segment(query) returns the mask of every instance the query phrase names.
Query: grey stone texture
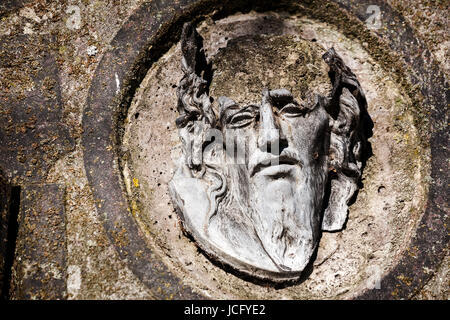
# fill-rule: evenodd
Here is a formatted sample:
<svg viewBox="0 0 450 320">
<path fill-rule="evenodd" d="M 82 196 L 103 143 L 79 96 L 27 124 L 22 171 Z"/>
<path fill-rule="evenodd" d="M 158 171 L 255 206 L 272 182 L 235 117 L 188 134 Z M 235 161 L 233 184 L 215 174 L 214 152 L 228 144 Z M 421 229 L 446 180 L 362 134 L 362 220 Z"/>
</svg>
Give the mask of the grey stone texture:
<svg viewBox="0 0 450 320">
<path fill-rule="evenodd" d="M 371 16 L 366 11 L 370 1 L 336 1 L 303 11 L 315 14 L 315 18 L 290 15 L 282 10 L 261 14 L 230 9 L 239 1 L 224 1 L 220 7 L 208 2 L 194 10 L 189 1 L 175 1 L 173 7 L 154 1 L 135 0 L 69 1 L 3 1 L 0 8 L 0 166 L 8 185 L 22 188 L 21 217 L 42 224 L 44 212 L 53 211 L 52 224 L 43 228 L 58 235 L 25 250 L 24 244 L 34 242 L 37 235 L 30 231 L 30 239 L 23 236 L 34 224 L 20 226 L 16 258 L 24 257 L 41 280 L 27 283 L 22 266 L 16 261 L 12 298 L 113 299 L 170 299 L 182 297 L 311 299 L 392 298 L 449 299 L 448 242 L 440 233 L 448 234 L 448 151 L 443 148 L 448 140 L 447 117 L 442 103 L 448 100 L 448 85 L 429 87 L 427 83 L 448 83 L 449 58 L 448 1 L 379 1 L 382 17 L 382 28 L 365 33 L 363 22 Z M 357 77 L 365 91 L 370 115 L 374 121 L 374 136 L 370 139 L 374 155 L 365 168 L 356 202 L 351 205 L 346 226 L 342 233 L 323 234 L 309 279 L 297 285 L 280 288 L 252 283 L 213 264 L 197 251 L 195 244 L 184 236 L 170 200 L 167 186 L 174 173 L 174 161 L 181 155 L 177 131 L 174 125 L 176 117 L 176 86 L 182 75 L 179 69 L 181 54 L 178 38 L 183 20 L 171 29 L 166 26 L 184 15 L 201 15 L 206 12 L 208 16 L 199 23 L 199 32 L 205 37 L 206 56 L 234 55 L 228 39 L 257 32 L 279 36 L 298 36 L 327 48 L 334 46 Z M 105 116 L 109 102 L 132 86 L 137 93 L 119 102 L 132 102 L 126 115 Z M 209 91 L 215 96 L 234 94 L 218 94 L 231 76 L 218 58 L 216 75 Z M 99 194 L 101 183 L 107 191 L 115 187 L 127 194 L 126 200 L 113 203 Z M 171 34 L 160 48 L 152 47 L 147 40 L 163 21 L 162 32 Z M 289 69 L 271 77 L 268 70 L 268 82 L 283 79 L 282 87 L 290 87 Z M 234 100 L 258 101 L 261 92 L 257 88 Z M 351 10 L 360 23 L 333 12 L 335 6 Z M 8 186 L 0 191 L 2 218 L 9 190 Z M 117 117 L 123 124 L 120 134 L 110 128 Z M 100 113 L 94 112 L 102 105 L 96 97 L 111 96 Z M 142 61 L 143 69 L 129 76 L 135 61 Z M 409 67 L 400 72 L 396 60 L 405 61 Z M 55 240 L 55 255 L 44 255 Z M 379 49 L 377 38 L 393 49 Z M 404 73 L 413 80 L 410 87 L 405 85 Z M 121 133 L 124 139 L 120 149 L 115 143 Z M 96 144 L 92 142 L 101 132 L 106 136 Z M 435 98 L 418 102 L 416 95 Z M 248 79 L 249 75 L 235 73 L 235 78 Z M 37 259 L 43 268 L 39 271 L 32 263 Z M 406 59 L 399 47 L 410 53 Z M 41 252 L 32 252 L 40 246 L 46 249 Z M 403 18 L 397 19 L 390 7 Z M 98 148 L 97 157 L 90 145 Z M 110 192 L 111 198 L 123 195 Z M 128 215 L 118 213 L 121 207 Z M 407 38 L 412 33 L 418 40 Z"/>
</svg>

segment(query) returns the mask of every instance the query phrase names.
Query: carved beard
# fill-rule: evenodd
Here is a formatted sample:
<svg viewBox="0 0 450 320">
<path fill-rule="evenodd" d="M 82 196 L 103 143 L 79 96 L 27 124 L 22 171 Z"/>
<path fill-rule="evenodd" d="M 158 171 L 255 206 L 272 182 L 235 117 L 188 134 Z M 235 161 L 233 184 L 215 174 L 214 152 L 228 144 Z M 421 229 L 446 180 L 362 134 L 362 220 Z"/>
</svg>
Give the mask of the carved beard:
<svg viewBox="0 0 450 320">
<path fill-rule="evenodd" d="M 251 212 L 251 217 L 256 233 L 266 252 L 280 270 L 296 272 L 302 271 L 308 263 L 318 243 L 320 228 L 320 213 L 324 188 L 324 175 L 313 176 L 305 174 L 300 167 L 293 167 L 283 176 L 254 175 L 250 184 L 249 208 L 253 208 Z"/>
</svg>

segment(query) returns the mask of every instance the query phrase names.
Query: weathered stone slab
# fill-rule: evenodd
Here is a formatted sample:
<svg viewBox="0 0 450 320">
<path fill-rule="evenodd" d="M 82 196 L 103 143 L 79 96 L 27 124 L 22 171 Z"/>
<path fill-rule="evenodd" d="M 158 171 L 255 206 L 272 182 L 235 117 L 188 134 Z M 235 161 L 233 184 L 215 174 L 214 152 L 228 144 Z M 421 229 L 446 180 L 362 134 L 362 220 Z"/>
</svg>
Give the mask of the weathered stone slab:
<svg viewBox="0 0 450 320">
<path fill-rule="evenodd" d="M 448 38 L 445 30 L 448 3 L 422 0 L 344 0 L 308 1 L 176 0 L 135 2 L 131 0 L 110 1 L 99 7 L 97 2 L 49 2 L 22 0 L 0 0 L 0 168 L 7 178 L 6 193 L 0 192 L 0 214 L 9 215 L 9 223 L 3 223 L 0 237 L 8 237 L 11 221 L 17 220 L 20 186 L 44 184 L 48 181 L 67 184 L 66 207 L 70 251 L 68 275 L 73 266 L 77 294 L 72 296 L 69 284 L 69 298 L 248 298 L 256 297 L 312 299 L 311 295 L 303 294 L 304 287 L 338 299 L 352 298 L 375 299 L 431 298 L 418 291 L 433 289 L 432 299 L 448 299 L 448 237 L 449 213 L 448 136 Z M 220 29 L 210 41 L 222 49 L 230 38 L 220 19 L 226 19 L 231 27 L 246 22 L 228 19 L 237 12 L 253 15 L 253 9 L 263 14 L 295 15 L 294 20 L 303 20 L 303 13 L 315 20 L 303 33 L 318 44 L 324 41 L 317 28 L 334 27 L 339 33 L 327 32 L 328 36 L 351 50 L 343 54 L 354 62 L 348 64 L 364 82 L 363 86 L 371 104 L 377 131 L 372 141 L 377 165 L 364 170 L 381 169 L 387 177 L 391 154 L 405 148 L 404 156 L 414 155 L 425 162 L 397 162 L 391 174 L 399 184 L 371 175 L 366 179 L 348 220 L 345 239 L 338 233 L 327 233 L 328 238 L 322 237 L 314 270 L 322 270 L 323 279 L 312 273 L 315 282 L 281 288 L 260 286 L 220 270 L 198 252 L 193 244 L 183 236 L 166 191 L 171 167 L 168 160 L 174 140 L 175 87 L 178 80 L 179 59 L 173 69 L 165 53 L 178 39 L 182 24 L 187 21 L 214 23 Z M 143 150 L 150 150 L 149 141 L 156 147 L 150 157 L 139 149 L 142 166 L 150 174 L 147 180 L 130 166 L 128 181 L 122 174 L 124 157 L 134 157 L 133 150 L 120 144 L 123 131 L 130 129 L 129 122 L 144 127 Z M 65 110 L 49 108 L 45 105 L 58 90 L 41 86 L 45 81 L 34 81 L 34 69 L 49 75 L 56 67 L 44 68 L 45 53 L 54 52 L 61 75 Z M 374 63 L 365 63 L 360 69 L 359 42 L 390 76 L 380 77 L 376 86 L 368 85 L 367 78 Z M 270 28 L 272 34 L 280 35 L 293 30 L 271 18 L 246 25 L 255 28 L 242 28 L 252 36 Z M 409 82 L 414 86 L 410 93 L 424 96 L 410 104 L 396 99 L 394 85 Z M 352 276 L 336 259 L 351 239 L 347 261 L 362 276 Z M 72 146 L 63 139 L 83 130 L 84 134 L 74 155 L 63 155 Z M 146 87 L 139 83 L 155 64 L 161 64 L 163 71 Z M 361 288 L 336 289 L 336 283 L 342 283 L 344 276 L 361 283 Z M 361 199 L 379 206 L 363 215 L 356 215 L 355 206 L 362 210 Z M 22 204 L 22 212 L 32 212 L 36 199 L 49 203 L 37 196 Z M 132 109 L 141 88 L 146 88 L 142 109 Z M 245 80 L 235 68 L 228 84 L 237 89 L 234 79 Z M 403 110 L 398 118 L 379 106 L 390 104 L 393 110 Z M 13 259 L 14 245 L 5 243 L 9 258 L 9 271 Z M 64 198 L 59 196 L 50 203 L 59 208 Z M 381 260 L 386 269 L 363 268 L 375 265 Z M 110 251 L 106 234 L 119 254 Z M 394 198 L 397 188 L 408 197 Z M 410 126 L 419 128 L 418 136 L 411 135 Z M 422 141 L 425 149 L 417 148 L 416 138 Z M 406 179 L 400 179 L 403 170 L 410 171 Z M 82 117 L 85 125 L 82 129 L 76 120 Z M 393 95 L 383 100 L 383 90 Z M 130 132 L 136 136 L 140 133 L 134 126 Z M 382 130 L 389 130 L 389 137 L 381 135 Z M 143 205 L 156 203 L 149 211 Z M 380 21 L 380 29 L 369 28 Z M 388 148 L 379 148 L 381 139 Z M 346 45 L 351 38 L 356 46 Z M 215 52 L 207 49 L 210 58 Z M 154 115 L 153 122 L 144 122 Z M 281 76 L 277 69 L 275 81 Z M 169 106 L 170 112 L 160 112 Z M 87 168 L 84 172 L 81 156 Z M 68 23 L 81 22 L 75 27 Z M 58 79 L 57 72 L 50 79 Z M 113 266 L 105 271 L 105 264 Z M 16 228 L 12 235 L 15 243 Z"/>
<path fill-rule="evenodd" d="M 47 185 L 29 185 L 22 189 L 19 219 L 19 228 L 17 240 L 10 295 L 11 299 L 66 299 L 66 232 L 64 206 L 64 198 L 65 190 L 64 186 L 57 184 L 49 184 Z"/>
</svg>

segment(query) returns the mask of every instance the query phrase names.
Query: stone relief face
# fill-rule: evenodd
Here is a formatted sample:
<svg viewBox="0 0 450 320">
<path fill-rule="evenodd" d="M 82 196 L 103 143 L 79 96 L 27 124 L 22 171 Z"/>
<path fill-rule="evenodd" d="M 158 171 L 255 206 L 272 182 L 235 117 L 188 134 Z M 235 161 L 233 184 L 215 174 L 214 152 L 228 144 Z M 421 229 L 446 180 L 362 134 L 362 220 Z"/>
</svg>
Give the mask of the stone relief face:
<svg viewBox="0 0 450 320">
<path fill-rule="evenodd" d="M 362 167 L 361 155 L 365 140 L 362 116 L 366 115 L 366 104 L 363 92 L 355 76 L 331 48 L 323 57 L 330 67 L 329 73 L 333 88 L 327 98 L 310 92 L 308 101 L 297 101 L 287 89 L 262 89 L 261 101 L 240 105 L 228 97 L 218 97 L 217 102 L 218 115 L 214 112 L 212 100 L 209 96 L 207 74 L 209 66 L 203 53 L 202 39 L 191 24 L 185 24 L 182 36 L 182 69 L 185 74 L 178 87 L 178 110 L 180 114 L 177 123 L 183 148 L 183 157 L 170 185 L 171 197 L 186 230 L 209 257 L 245 274 L 272 281 L 282 281 L 298 278 L 309 262 L 319 242 L 321 230 L 334 231 L 342 229 L 347 215 L 347 205 L 356 190 Z"/>
<path fill-rule="evenodd" d="M 234 155 L 227 153 L 233 159 L 227 167 L 227 176 L 230 180 L 230 190 L 234 185 L 247 187 L 245 189 L 237 188 L 235 201 L 240 202 L 244 212 L 248 212 L 250 221 L 263 248 L 276 268 L 283 271 L 301 271 L 308 262 L 317 242 L 320 220 L 321 205 L 327 176 L 326 147 L 329 141 L 328 130 L 328 116 L 324 108 L 317 104 L 313 106 L 299 105 L 288 91 L 282 89 L 270 91 L 264 90 L 260 104 L 240 107 L 228 98 L 219 98 L 220 114 L 223 135 L 227 146 L 235 144 L 239 148 L 245 148 L 244 152 L 238 152 Z M 239 153 L 243 155 L 244 160 L 237 157 Z M 219 212 L 221 216 L 226 212 Z"/>
</svg>

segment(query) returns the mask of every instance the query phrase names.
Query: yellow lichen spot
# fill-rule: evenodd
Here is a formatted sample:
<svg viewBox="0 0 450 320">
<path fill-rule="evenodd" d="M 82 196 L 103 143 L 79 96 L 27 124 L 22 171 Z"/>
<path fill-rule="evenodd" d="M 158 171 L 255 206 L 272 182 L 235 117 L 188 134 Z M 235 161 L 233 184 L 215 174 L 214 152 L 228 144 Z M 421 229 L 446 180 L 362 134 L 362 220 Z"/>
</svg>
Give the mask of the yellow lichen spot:
<svg viewBox="0 0 450 320">
<path fill-rule="evenodd" d="M 406 132 L 404 135 L 404 140 L 407 141 L 409 140 L 409 136 Z"/>
<path fill-rule="evenodd" d="M 135 216 L 138 215 L 139 213 L 138 207 L 135 201 L 133 200 L 131 203 L 132 208 L 132 212 L 133 216 L 137 217 Z"/>
<path fill-rule="evenodd" d="M 396 289 L 394 289 L 391 293 L 391 294 L 393 297 L 397 297 L 399 293 L 399 291 L 397 287 Z"/>
<path fill-rule="evenodd" d="M 411 286 L 412 282 L 412 279 L 409 278 L 403 275 L 399 275 L 398 277 L 397 275 L 397 279 L 398 279 L 404 283 L 405 284 L 409 286 Z"/>
<path fill-rule="evenodd" d="M 139 180 L 137 178 L 133 178 L 133 182 L 135 187 L 138 188 L 139 186 Z"/>
</svg>

